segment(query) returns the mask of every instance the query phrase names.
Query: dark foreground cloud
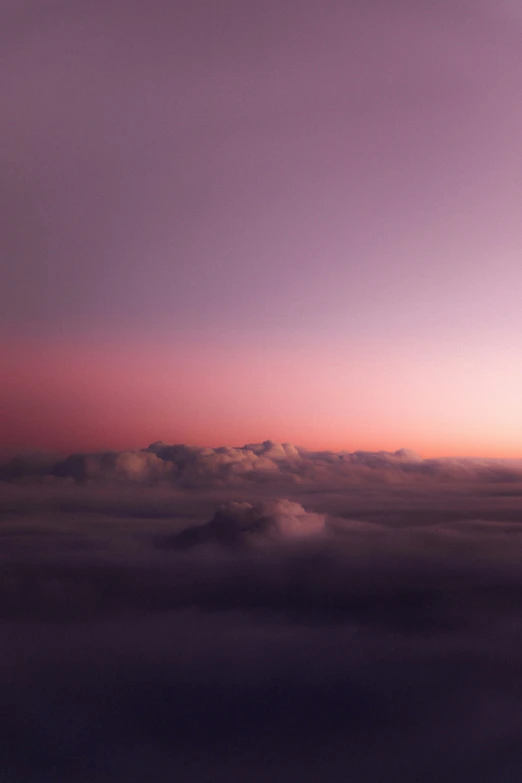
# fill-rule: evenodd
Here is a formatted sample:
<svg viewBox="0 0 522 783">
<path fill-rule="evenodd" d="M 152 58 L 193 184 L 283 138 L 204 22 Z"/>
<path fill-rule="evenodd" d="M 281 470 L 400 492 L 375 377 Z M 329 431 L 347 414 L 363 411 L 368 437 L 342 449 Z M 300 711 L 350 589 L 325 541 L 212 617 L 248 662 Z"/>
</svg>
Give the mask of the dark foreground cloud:
<svg viewBox="0 0 522 783">
<path fill-rule="evenodd" d="M 522 460 L 468 459 L 423 459 L 410 450 L 402 449 L 392 452 L 312 451 L 286 443 L 280 444 L 272 441 L 235 447 L 206 448 L 183 445 L 170 445 L 159 441 L 142 450 L 85 454 L 79 453 L 60 458 L 37 454 L 16 456 L 0 467 L 0 479 L 13 482 L 58 481 L 158 484 L 165 483 L 184 488 L 237 485 L 258 483 L 267 484 L 281 483 L 313 486 L 335 484 L 407 483 L 446 482 L 522 483 Z"/>
<path fill-rule="evenodd" d="M 16 783 L 85 783 L 122 781 L 283 781 L 355 780 L 359 783 L 432 781 L 493 783 L 518 781 L 522 767 L 522 665 L 517 654 L 522 638 L 522 495 L 512 483 L 363 483 L 332 486 L 290 483 L 288 497 L 277 497 L 278 482 L 186 489 L 170 483 L 58 482 L 4 483 L 0 488 L 0 690 L 2 701 L 1 779 Z"/>
<path fill-rule="evenodd" d="M 325 515 L 308 512 L 299 504 L 288 500 L 279 500 L 274 502 L 255 505 L 248 503 L 231 502 L 220 507 L 214 515 L 211 521 L 203 525 L 188 527 L 166 542 L 171 544 L 175 549 L 182 549 L 213 542 L 225 545 L 260 545 L 277 542 L 283 539 L 297 539 L 320 534 L 325 530 Z"/>
</svg>

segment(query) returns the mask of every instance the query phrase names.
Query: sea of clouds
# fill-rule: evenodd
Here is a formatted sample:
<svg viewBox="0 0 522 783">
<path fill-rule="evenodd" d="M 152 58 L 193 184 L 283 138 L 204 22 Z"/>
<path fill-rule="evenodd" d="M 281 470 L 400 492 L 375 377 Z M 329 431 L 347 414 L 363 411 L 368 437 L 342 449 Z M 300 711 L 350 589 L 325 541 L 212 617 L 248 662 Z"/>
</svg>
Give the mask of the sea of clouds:
<svg viewBox="0 0 522 783">
<path fill-rule="evenodd" d="M 240 448 L 204 449 L 158 443 L 144 450 L 52 458 L 36 454 L 17 458 L 2 466 L 0 486 L 0 690 L 2 701 L 1 778 L 12 783 L 84 783 L 124 781 L 305 781 L 514 783 L 522 770 L 522 470 L 518 461 L 423 460 L 410 452 L 380 453 L 315 452 L 265 441 Z"/>
</svg>

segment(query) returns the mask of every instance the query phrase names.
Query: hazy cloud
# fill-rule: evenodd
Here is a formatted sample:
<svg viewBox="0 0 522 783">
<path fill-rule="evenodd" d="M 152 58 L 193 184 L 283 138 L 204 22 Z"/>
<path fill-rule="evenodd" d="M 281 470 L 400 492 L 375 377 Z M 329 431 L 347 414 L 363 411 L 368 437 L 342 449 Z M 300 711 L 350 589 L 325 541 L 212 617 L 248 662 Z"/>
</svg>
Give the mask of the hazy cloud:
<svg viewBox="0 0 522 783">
<path fill-rule="evenodd" d="M 0 686 L 4 709 L 0 766 L 7 780 L 50 783 L 153 780 L 264 782 L 270 777 L 304 781 L 353 779 L 366 783 L 398 778 L 405 783 L 472 780 L 487 783 L 516 779 L 522 760 L 519 713 L 522 694 L 521 664 L 514 653 L 522 641 L 522 577 L 522 492 L 514 485 L 483 481 L 441 481 L 314 483 L 290 482 L 280 497 L 278 481 L 206 482 L 183 488 L 176 478 L 200 451 L 177 446 L 176 459 L 162 459 L 157 445 L 150 451 L 77 461 L 87 471 L 68 478 L 3 482 L 0 487 Z M 382 462 L 402 465 L 406 476 L 414 460 L 404 455 L 351 455 L 347 462 L 378 473 Z M 134 481 L 142 465 L 157 466 L 177 467 L 168 480 Z M 318 456 L 303 456 L 301 451 L 272 460 L 317 463 Z M 246 450 L 263 454 L 274 447 L 264 445 Z"/>
</svg>

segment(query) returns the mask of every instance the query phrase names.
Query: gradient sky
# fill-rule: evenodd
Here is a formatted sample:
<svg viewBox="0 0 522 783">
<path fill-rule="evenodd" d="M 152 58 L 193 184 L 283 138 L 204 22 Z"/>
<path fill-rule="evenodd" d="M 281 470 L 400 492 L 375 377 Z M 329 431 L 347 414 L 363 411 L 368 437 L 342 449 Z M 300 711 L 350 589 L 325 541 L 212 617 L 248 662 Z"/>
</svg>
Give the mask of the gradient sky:
<svg viewBox="0 0 522 783">
<path fill-rule="evenodd" d="M 4 0 L 1 10 L 0 237 L 0 359 L 6 370 L 0 390 L 4 452 L 33 448 L 68 450 L 143 446 L 156 439 L 214 445 L 272 438 L 312 447 L 362 449 L 410 447 L 426 455 L 521 456 L 522 446 L 522 4 L 517 0 L 244 0 L 160 2 L 156 0 Z"/>
</svg>

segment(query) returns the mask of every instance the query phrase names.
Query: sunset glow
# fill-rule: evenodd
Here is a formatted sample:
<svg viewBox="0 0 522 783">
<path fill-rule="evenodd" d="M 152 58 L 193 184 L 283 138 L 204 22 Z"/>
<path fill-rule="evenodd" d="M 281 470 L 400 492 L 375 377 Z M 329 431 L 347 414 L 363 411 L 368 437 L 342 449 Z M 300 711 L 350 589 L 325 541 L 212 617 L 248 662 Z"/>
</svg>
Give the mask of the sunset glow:
<svg viewBox="0 0 522 783">
<path fill-rule="evenodd" d="M 330 337 L 328 343 L 297 336 L 278 345 L 231 340 L 187 338 L 171 345 L 121 342 L 17 343 L 15 350 L 2 352 L 8 379 L 1 392 L 3 410 L 9 410 L 3 442 L 4 451 L 43 449 L 60 452 L 141 447 L 158 439 L 202 445 L 238 445 L 270 439 L 323 449 L 372 450 L 408 447 L 426 456 L 458 456 L 520 457 L 522 367 L 514 345 L 497 352 L 493 344 L 467 342 L 429 345 L 418 339 L 393 342 Z"/>
</svg>

